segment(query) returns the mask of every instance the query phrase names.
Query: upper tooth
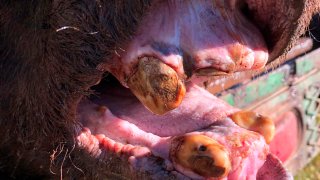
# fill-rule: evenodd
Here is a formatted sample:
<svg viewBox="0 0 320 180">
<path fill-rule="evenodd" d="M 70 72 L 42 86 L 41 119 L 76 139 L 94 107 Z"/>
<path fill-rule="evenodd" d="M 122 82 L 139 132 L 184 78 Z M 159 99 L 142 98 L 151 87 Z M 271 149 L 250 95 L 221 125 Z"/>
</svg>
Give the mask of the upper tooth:
<svg viewBox="0 0 320 180">
<path fill-rule="evenodd" d="M 199 69 L 194 73 L 198 76 L 225 76 L 229 74 L 226 72 L 221 71 L 214 68 L 201 68 L 203 69 Z"/>
<path fill-rule="evenodd" d="M 185 94 L 186 90 L 182 80 L 179 77 L 175 71 L 170 67 L 159 60 L 151 57 L 145 58 L 140 59 L 137 69 L 133 76 L 128 79 L 128 86 L 139 100 L 144 104 L 144 106 L 154 113 L 160 115 L 164 114 L 169 111 L 174 109 L 180 105 Z"/>
</svg>

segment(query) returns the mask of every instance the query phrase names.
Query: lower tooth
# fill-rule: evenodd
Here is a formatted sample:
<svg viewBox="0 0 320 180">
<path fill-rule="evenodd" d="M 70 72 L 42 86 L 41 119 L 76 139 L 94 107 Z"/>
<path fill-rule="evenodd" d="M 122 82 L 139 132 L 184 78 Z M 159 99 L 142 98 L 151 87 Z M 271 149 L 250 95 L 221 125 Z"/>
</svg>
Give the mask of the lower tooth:
<svg viewBox="0 0 320 180">
<path fill-rule="evenodd" d="M 175 71 L 170 67 L 159 60 L 154 58 L 145 58 L 140 59 L 137 71 L 128 80 L 128 86 L 135 95 L 142 103 L 147 109 L 156 114 L 162 115 L 169 111 L 174 109 L 180 105 L 185 94 L 186 90 L 182 80 L 179 77 Z"/>
<path fill-rule="evenodd" d="M 240 111 L 231 115 L 230 118 L 238 125 L 243 128 L 254 131 L 259 133 L 264 137 L 266 142 L 269 144 L 272 140 L 274 136 L 275 132 L 275 126 L 273 121 L 269 118 L 265 116 L 263 116 L 251 111 Z"/>
<path fill-rule="evenodd" d="M 226 177 L 229 173 L 231 169 L 231 163 L 227 151 L 223 146 L 213 139 L 203 135 L 187 135 L 178 137 L 173 140 L 173 145 L 170 150 L 170 157 L 174 164 L 180 165 L 184 168 L 189 170 L 201 176 L 208 178 L 221 178 Z"/>
</svg>

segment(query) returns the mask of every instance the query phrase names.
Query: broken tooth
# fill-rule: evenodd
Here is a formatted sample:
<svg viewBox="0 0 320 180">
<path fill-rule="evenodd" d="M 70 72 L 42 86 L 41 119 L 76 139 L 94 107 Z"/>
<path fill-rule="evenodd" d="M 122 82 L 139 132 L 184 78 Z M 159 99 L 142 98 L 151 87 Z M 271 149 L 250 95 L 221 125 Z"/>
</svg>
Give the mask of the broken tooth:
<svg viewBox="0 0 320 180">
<path fill-rule="evenodd" d="M 260 133 L 265 139 L 265 141 L 269 144 L 272 140 L 274 136 L 275 132 L 275 127 L 274 123 L 270 118 L 251 111 L 240 111 L 231 115 L 230 118 L 238 125 L 246 129 Z"/>
<path fill-rule="evenodd" d="M 185 95 L 186 90 L 183 82 L 172 68 L 157 59 L 150 57 L 149 58 L 145 57 L 145 58 L 140 59 L 137 70 L 128 80 L 128 86 L 135 95 L 141 102 L 142 104 L 152 112 L 156 114 L 162 115 L 169 111 L 174 109 L 180 105 Z"/>
<path fill-rule="evenodd" d="M 227 150 L 223 146 L 213 139 L 203 135 L 187 135 L 185 136 L 181 136 L 174 139 L 170 151 L 170 157 L 174 164 L 177 164 L 201 176 L 208 178 L 222 178 L 228 175 L 231 169 L 231 164 Z"/>
</svg>

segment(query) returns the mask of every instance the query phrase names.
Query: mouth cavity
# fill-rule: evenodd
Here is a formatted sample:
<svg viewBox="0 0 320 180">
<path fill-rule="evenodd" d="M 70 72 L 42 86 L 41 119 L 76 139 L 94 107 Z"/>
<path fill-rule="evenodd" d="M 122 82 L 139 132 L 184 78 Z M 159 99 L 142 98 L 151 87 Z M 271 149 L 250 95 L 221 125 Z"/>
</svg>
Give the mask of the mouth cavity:
<svg viewBox="0 0 320 180">
<path fill-rule="evenodd" d="M 246 3 L 239 3 L 235 14 L 229 20 L 237 23 L 249 25 L 245 27 L 221 25 L 226 30 L 214 29 L 209 29 L 215 26 L 201 26 L 199 30 L 197 18 L 203 19 L 200 24 L 206 21 L 220 23 L 221 17 L 215 19 L 216 14 L 201 5 L 206 5 L 210 1 L 200 1 L 200 6 L 190 3 L 195 8 L 191 8 L 186 4 L 172 3 L 179 7 L 182 13 L 187 12 L 194 16 L 178 16 L 183 18 L 177 20 L 170 12 L 166 13 L 160 12 L 164 5 L 160 3 L 152 11 L 153 17 L 146 16 L 142 22 L 146 27 L 140 28 L 130 44 L 126 47 L 124 52 L 117 55 L 113 60 L 113 64 L 107 64 L 105 69 L 112 73 L 115 77 L 109 74 L 97 85 L 91 88 L 97 93 L 81 100 L 78 106 L 77 118 L 85 128 L 79 134 L 78 139 L 79 145 L 96 157 L 100 157 L 103 151 L 110 151 L 122 156 L 126 156 L 130 165 L 135 166 L 139 158 L 152 156 L 159 157 L 164 163 L 161 168 L 171 172 L 176 170 L 184 176 L 192 178 L 222 178 L 228 176 L 228 178 L 255 177 L 260 167 L 262 167 L 269 153 L 269 149 L 263 136 L 239 127 L 231 119 L 238 109 L 230 106 L 207 91 L 194 84 L 191 75 L 202 77 L 207 76 L 219 77 L 228 75 L 234 71 L 241 71 L 247 69 L 258 69 L 263 67 L 269 58 L 268 52 L 273 46 L 272 42 L 264 42 L 265 35 L 258 31 L 263 25 L 255 26 L 258 19 L 248 19 L 244 22 L 243 16 L 248 18 L 256 8 Z M 259 125 L 251 124 L 249 129 L 265 134 L 269 134 L 259 129 Z M 161 27 L 174 28 L 167 31 L 158 32 Z M 223 18 L 229 11 L 218 11 Z M 177 27 L 181 27 L 185 31 L 177 33 Z M 239 34 L 234 34 L 234 28 L 239 28 Z M 147 165 L 143 165 L 136 168 L 148 169 Z M 247 30 L 254 35 L 247 38 Z M 166 14 L 170 17 L 159 17 L 159 14 Z M 226 36 L 222 38 L 220 34 L 228 32 Z M 217 33 L 208 36 L 208 31 Z M 162 22 L 161 26 L 153 22 Z M 238 13 L 242 14 L 238 19 Z M 130 90 L 122 86 L 128 86 Z"/>
<path fill-rule="evenodd" d="M 82 100 L 78 106 L 78 118 L 84 127 L 77 138 L 80 146 L 84 148 L 95 157 L 100 157 L 103 151 L 113 152 L 121 156 L 126 156 L 129 163 L 134 167 L 139 158 L 152 156 L 156 156 L 166 163 L 164 168 L 168 171 L 177 171 L 185 176 L 193 178 L 214 177 L 220 178 L 228 176 L 233 177 L 242 176 L 241 173 L 250 172 L 255 171 L 254 175 L 263 164 L 268 153 L 269 149 L 262 136 L 250 131 L 241 128 L 232 122 L 228 116 L 239 110 L 228 105 L 205 90 L 190 82 L 185 84 L 186 90 L 186 94 L 180 105 L 175 109 L 163 115 L 157 115 L 149 111 L 136 97 L 129 89 L 125 88 L 110 75 L 106 78 L 99 82 L 101 83 L 91 88 L 97 92 L 90 97 Z M 242 164 L 252 158 L 256 159 L 255 170 Z"/>
</svg>

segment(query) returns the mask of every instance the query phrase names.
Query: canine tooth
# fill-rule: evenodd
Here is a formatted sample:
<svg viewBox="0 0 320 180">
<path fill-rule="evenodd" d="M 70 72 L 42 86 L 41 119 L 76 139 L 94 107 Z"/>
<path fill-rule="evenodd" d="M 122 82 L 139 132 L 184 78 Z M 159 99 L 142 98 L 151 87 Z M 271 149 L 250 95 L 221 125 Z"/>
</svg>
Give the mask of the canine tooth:
<svg viewBox="0 0 320 180">
<path fill-rule="evenodd" d="M 231 164 L 227 150 L 223 146 L 213 139 L 209 137 L 202 135 L 187 135 L 175 138 L 173 145 L 170 150 L 170 157 L 173 162 L 201 176 L 208 178 L 221 178 L 226 177 L 229 173 L 231 169 Z"/>
<path fill-rule="evenodd" d="M 240 111 L 231 115 L 230 117 L 235 123 L 241 127 L 260 133 L 265 139 L 265 141 L 269 144 L 273 138 L 275 133 L 275 127 L 274 123 L 269 117 L 263 116 L 257 113 L 250 111 Z"/>
<path fill-rule="evenodd" d="M 167 65 L 163 63 L 159 60 L 152 57 L 148 58 L 144 58 L 140 59 L 137 70 L 128 80 L 128 86 L 135 95 L 141 102 L 142 104 L 152 112 L 156 114 L 162 115 L 169 111 L 174 109 L 180 105 L 185 95 L 186 90 L 183 82 L 172 68 Z"/>
</svg>

